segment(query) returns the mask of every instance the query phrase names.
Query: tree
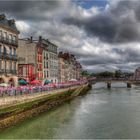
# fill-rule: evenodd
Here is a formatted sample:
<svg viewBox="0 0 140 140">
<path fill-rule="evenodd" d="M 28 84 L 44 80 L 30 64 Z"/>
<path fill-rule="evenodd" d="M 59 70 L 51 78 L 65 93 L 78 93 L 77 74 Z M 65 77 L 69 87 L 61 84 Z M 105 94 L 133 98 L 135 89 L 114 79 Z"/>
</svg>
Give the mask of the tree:
<svg viewBox="0 0 140 140">
<path fill-rule="evenodd" d="M 114 73 L 113 72 L 105 71 L 103 72 L 102 72 L 94 74 L 95 77 L 107 78 L 114 77 Z M 93 74 L 92 73 L 92 75 L 93 75 Z"/>
<path fill-rule="evenodd" d="M 89 77 L 90 75 L 91 74 L 87 71 L 86 70 L 82 71 L 81 75 L 82 73 L 82 76 Z"/>
<path fill-rule="evenodd" d="M 115 76 L 116 78 L 120 78 L 122 75 L 122 74 L 121 70 L 116 70 L 115 72 Z"/>
</svg>

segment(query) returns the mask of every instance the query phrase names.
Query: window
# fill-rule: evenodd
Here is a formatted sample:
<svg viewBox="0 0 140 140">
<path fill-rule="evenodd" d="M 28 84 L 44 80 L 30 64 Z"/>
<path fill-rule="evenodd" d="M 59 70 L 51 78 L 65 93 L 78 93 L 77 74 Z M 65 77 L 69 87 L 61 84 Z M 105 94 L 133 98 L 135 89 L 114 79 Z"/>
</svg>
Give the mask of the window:
<svg viewBox="0 0 140 140">
<path fill-rule="evenodd" d="M 16 36 L 13 36 L 13 41 L 15 44 L 16 40 Z"/>
<path fill-rule="evenodd" d="M 6 47 L 4 47 L 4 54 L 8 53 L 7 52 Z"/>
<path fill-rule="evenodd" d="M 16 62 L 14 62 L 14 70 L 16 70 Z"/>
<path fill-rule="evenodd" d="M 12 35 L 10 33 L 9 37 L 9 41 L 11 44 L 12 40 Z"/>
<path fill-rule="evenodd" d="M 47 77 L 49 77 L 49 72 L 47 70 Z"/>
<path fill-rule="evenodd" d="M 10 61 L 10 70 L 12 70 L 12 61 Z"/>
<path fill-rule="evenodd" d="M 41 72 L 42 68 L 42 64 L 39 64 L 39 69 Z"/>
<path fill-rule="evenodd" d="M 46 72 L 44 70 L 44 78 L 46 78 Z"/>
<path fill-rule="evenodd" d="M 3 34 L 4 39 L 5 41 L 7 37 L 7 33 L 5 31 Z"/>
<path fill-rule="evenodd" d="M 15 47 L 13 50 L 14 51 L 13 53 L 15 56 L 16 52 Z"/>
<path fill-rule="evenodd" d="M 6 61 L 4 61 L 4 69 L 6 69 L 7 65 Z"/>
<path fill-rule="evenodd" d="M 40 54 L 40 62 L 42 62 L 42 56 Z"/>
<path fill-rule="evenodd" d="M 48 69 L 48 63 L 47 61 L 46 66 Z"/>
<path fill-rule="evenodd" d="M 2 60 L 0 60 L 0 69 L 2 69 L 2 66 L 1 68 L 2 64 Z"/>
<path fill-rule="evenodd" d="M 0 38 L 2 38 L 2 30 L 0 30 Z"/>
<path fill-rule="evenodd" d="M 10 46 L 10 57 L 12 54 L 12 48 Z"/>
<path fill-rule="evenodd" d="M 44 63 L 44 69 L 46 67 L 45 64 L 45 60 Z"/>
</svg>

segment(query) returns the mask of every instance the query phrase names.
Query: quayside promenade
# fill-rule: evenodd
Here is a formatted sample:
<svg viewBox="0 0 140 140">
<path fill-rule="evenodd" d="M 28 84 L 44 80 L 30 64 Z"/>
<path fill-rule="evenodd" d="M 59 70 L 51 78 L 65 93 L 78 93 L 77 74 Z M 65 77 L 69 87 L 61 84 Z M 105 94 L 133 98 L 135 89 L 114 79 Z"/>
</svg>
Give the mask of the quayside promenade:
<svg viewBox="0 0 140 140">
<path fill-rule="evenodd" d="M 74 86 L 68 87 L 57 89 L 52 89 L 49 91 L 45 91 L 29 94 L 17 95 L 9 96 L 5 96 L 0 98 L 0 107 L 2 107 L 13 104 L 23 103 L 31 101 L 35 99 L 37 99 L 41 97 L 41 98 L 46 95 L 48 95 L 49 98 L 49 95 L 56 94 L 58 93 L 59 94 L 62 92 L 64 92 L 68 90 L 69 89 L 73 89 L 79 86 L 80 85 L 76 85 Z"/>
<path fill-rule="evenodd" d="M 4 88 L 0 89 L 0 108 L 6 106 L 15 104 L 22 103 L 26 102 L 31 101 L 38 98 L 42 98 L 43 96 L 55 94 L 67 91 L 69 89 L 73 89 L 79 86 L 88 83 L 85 81 L 78 81 L 76 82 L 64 84 L 58 84 L 54 86 L 55 85 L 51 86 L 50 85 L 42 86 L 26 86 L 14 88 Z"/>
<path fill-rule="evenodd" d="M 73 83 L 74 84 L 65 86 L 63 84 L 63 88 L 57 87 L 47 90 L 46 91 L 42 90 L 39 92 L 33 92 L 20 95 L 20 94 L 13 95 L 7 96 L 5 95 L 0 98 L 0 131 L 1 131 L 5 128 L 7 128 L 25 120 L 25 119 L 34 117 L 43 112 L 45 112 L 50 109 L 58 106 L 62 104 L 67 101 L 71 100 L 77 96 L 82 95 L 87 93 L 87 91 L 91 89 L 91 86 L 86 82 L 80 82 L 79 84 Z M 46 88 L 41 88 L 44 89 Z"/>
</svg>

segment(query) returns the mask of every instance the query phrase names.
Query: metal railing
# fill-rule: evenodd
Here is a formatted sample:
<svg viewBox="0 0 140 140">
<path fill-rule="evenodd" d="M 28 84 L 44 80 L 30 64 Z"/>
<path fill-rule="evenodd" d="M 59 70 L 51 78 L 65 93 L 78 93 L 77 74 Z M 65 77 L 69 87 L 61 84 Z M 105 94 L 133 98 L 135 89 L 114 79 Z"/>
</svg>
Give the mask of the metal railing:
<svg viewBox="0 0 140 140">
<path fill-rule="evenodd" d="M 17 61 L 18 60 L 18 56 L 15 54 L 10 54 L 2 52 L 0 52 L 0 58 L 13 60 Z"/>
<path fill-rule="evenodd" d="M 9 44 L 14 46 L 18 46 L 18 42 L 16 40 L 12 40 L 8 38 L 6 38 L 2 36 L 0 36 L 0 42 L 7 44 Z"/>
<path fill-rule="evenodd" d="M 112 77 L 114 78 L 111 77 L 109 78 L 89 78 L 88 81 L 125 81 L 132 80 L 128 77 L 129 78 L 116 78 Z"/>
<path fill-rule="evenodd" d="M 12 74 L 16 75 L 17 74 L 17 70 L 4 69 L 0 69 L 0 74 Z"/>
</svg>

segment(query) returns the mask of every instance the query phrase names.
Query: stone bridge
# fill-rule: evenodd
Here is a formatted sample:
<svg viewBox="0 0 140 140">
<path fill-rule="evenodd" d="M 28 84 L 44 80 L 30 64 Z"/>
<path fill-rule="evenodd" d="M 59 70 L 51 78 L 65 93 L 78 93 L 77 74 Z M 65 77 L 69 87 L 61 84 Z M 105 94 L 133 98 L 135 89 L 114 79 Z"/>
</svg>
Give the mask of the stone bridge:
<svg viewBox="0 0 140 140">
<path fill-rule="evenodd" d="M 90 84 L 94 84 L 98 83 L 103 82 L 107 84 L 107 88 L 111 88 L 111 83 L 120 82 L 126 83 L 128 88 L 131 88 L 132 84 L 140 84 L 140 80 L 137 80 L 125 78 L 89 78 L 88 80 Z"/>
</svg>

